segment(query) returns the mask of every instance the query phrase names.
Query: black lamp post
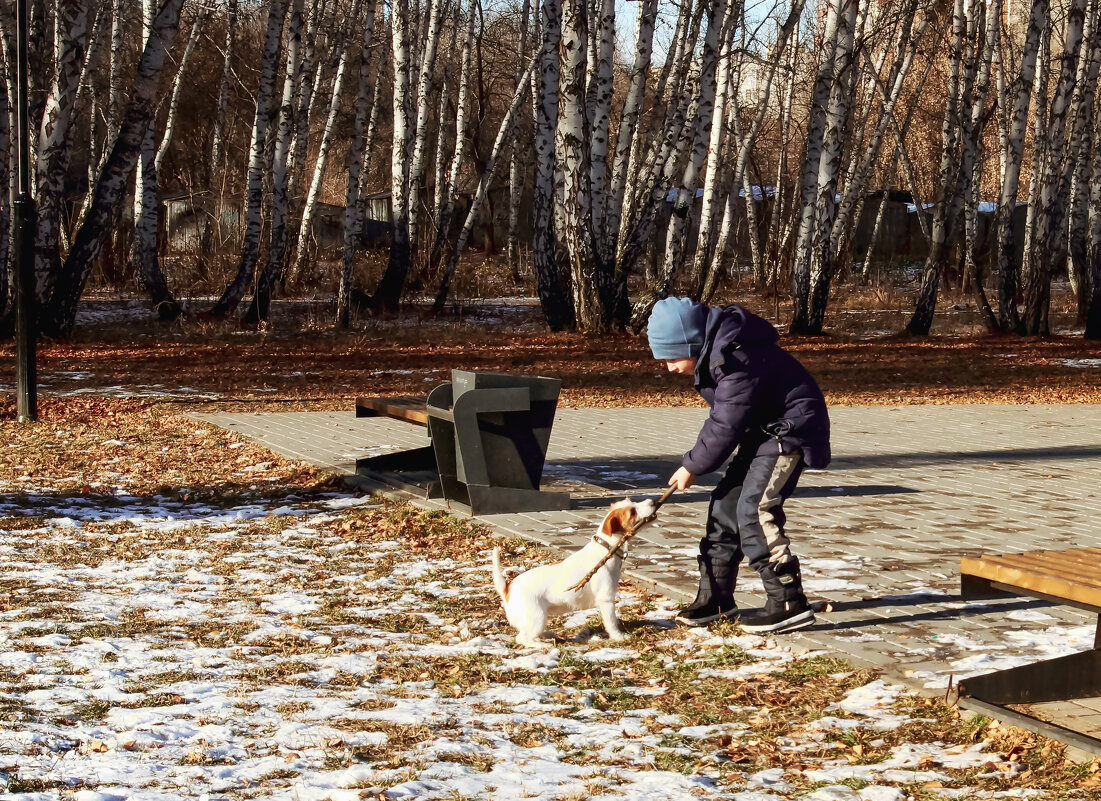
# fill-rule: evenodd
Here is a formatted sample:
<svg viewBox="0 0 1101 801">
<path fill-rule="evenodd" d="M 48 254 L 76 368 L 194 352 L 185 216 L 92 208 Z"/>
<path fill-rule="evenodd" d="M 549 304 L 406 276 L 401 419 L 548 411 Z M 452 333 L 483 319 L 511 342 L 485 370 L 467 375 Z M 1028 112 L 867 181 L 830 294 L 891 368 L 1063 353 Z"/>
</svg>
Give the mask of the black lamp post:
<svg viewBox="0 0 1101 801">
<path fill-rule="evenodd" d="M 17 189 L 12 203 L 13 212 L 14 290 L 16 309 L 16 374 L 17 418 L 21 423 L 37 420 L 36 354 L 36 333 L 34 299 L 34 235 L 36 223 L 35 203 L 30 193 L 28 98 L 28 0 L 16 0 L 17 54 L 17 96 L 16 100 L 18 175 Z"/>
</svg>

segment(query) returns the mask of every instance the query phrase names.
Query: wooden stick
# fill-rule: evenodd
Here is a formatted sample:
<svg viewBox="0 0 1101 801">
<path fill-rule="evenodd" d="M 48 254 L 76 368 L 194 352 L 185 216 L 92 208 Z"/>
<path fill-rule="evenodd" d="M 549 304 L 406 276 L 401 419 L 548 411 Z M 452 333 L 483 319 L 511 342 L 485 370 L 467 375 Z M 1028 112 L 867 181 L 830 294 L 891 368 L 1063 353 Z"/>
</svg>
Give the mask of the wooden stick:
<svg viewBox="0 0 1101 801">
<path fill-rule="evenodd" d="M 576 591 L 584 587 L 599 570 L 623 545 L 629 539 L 640 529 L 655 518 L 658 510 L 676 490 L 676 486 L 669 486 L 655 503 L 653 512 L 646 517 L 639 520 L 632 526 L 624 532 L 615 544 L 580 581 L 568 588 L 568 591 Z"/>
</svg>

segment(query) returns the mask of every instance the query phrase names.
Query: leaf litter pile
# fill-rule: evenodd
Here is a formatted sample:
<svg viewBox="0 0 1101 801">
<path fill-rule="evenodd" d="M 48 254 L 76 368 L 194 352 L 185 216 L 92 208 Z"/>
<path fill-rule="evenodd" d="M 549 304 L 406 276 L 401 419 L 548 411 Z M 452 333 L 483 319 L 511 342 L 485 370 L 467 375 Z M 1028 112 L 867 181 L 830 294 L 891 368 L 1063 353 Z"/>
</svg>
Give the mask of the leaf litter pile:
<svg viewBox="0 0 1101 801">
<path fill-rule="evenodd" d="M 967 798 L 1101 799 L 1101 765 L 1068 761 L 1058 744 L 915 695 L 820 652 L 794 653 L 781 639 L 747 635 L 733 623 L 698 632 L 671 627 L 674 605 L 639 588 L 623 585 L 620 609 L 630 639 L 613 647 L 599 637 L 599 619 L 583 614 L 555 622 L 562 637 L 544 652 L 517 648 L 488 576 L 492 535 L 468 522 L 349 492 L 321 474 L 144 400 L 43 399 L 40 423 L 19 425 L 4 417 L 0 469 L 0 785 L 12 799 L 153 800 L 189 798 L 326 799 L 681 799 L 876 801 Z M 550 561 L 553 555 L 518 541 L 505 541 L 509 570 Z"/>
<path fill-rule="evenodd" d="M 274 302 L 272 324 L 256 330 L 192 319 L 166 325 L 138 301 L 83 301 L 72 341 L 40 343 L 37 373 L 44 392 L 54 395 L 146 397 L 253 410 L 350 409 L 356 395 L 422 394 L 450 379 L 452 369 L 522 372 L 562 379 L 562 407 L 698 405 L 702 403 L 685 378 L 669 374 L 651 356 L 644 337 L 622 332 L 599 337 L 548 332 L 537 305 L 512 300 L 475 303 L 435 320 L 413 307 L 389 319 L 368 318 L 350 331 L 333 331 L 329 304 L 282 301 Z M 905 313 L 838 310 L 831 316 L 831 330 L 823 338 L 782 335 L 781 342 L 812 371 L 832 405 L 978 403 L 1101 403 L 1101 343 L 1084 341 L 1076 328 L 1056 327 L 1057 336 L 1042 339 L 983 334 L 975 310 L 939 311 L 934 336 L 909 339 L 890 334 L 906 325 Z M 773 308 L 773 302 L 751 296 L 738 299 L 785 330 L 784 310 Z M 0 344 L 0 388 L 14 388 L 14 359 L 10 342 Z"/>
</svg>

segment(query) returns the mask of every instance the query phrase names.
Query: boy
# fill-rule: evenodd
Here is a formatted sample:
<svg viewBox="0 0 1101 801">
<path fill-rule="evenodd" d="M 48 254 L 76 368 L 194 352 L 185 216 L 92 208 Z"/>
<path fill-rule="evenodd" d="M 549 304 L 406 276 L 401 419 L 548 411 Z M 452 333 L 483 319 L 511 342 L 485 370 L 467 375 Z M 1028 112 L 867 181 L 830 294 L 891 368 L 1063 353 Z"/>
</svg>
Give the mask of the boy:
<svg viewBox="0 0 1101 801">
<path fill-rule="evenodd" d="M 698 475 L 714 471 L 737 450 L 724 477 L 713 490 L 699 555 L 700 583 L 695 601 L 676 615 L 677 623 L 700 627 L 720 618 L 740 616 L 732 595 L 743 555 L 760 575 L 768 598 L 764 608 L 741 613 L 740 623 L 747 632 L 782 632 L 812 625 L 815 617 L 803 593 L 798 558 L 789 550 L 783 503 L 793 493 L 804 466 L 823 468 L 830 462 L 829 421 L 824 398 L 814 379 L 796 359 L 776 344 L 780 334 L 770 323 L 738 305 L 708 307 L 686 298 L 665 298 L 653 307 L 646 330 L 654 358 L 665 361 L 669 372 L 694 376 L 695 387 L 712 409 L 693 446 L 667 483 L 681 491 L 691 486 Z"/>
</svg>

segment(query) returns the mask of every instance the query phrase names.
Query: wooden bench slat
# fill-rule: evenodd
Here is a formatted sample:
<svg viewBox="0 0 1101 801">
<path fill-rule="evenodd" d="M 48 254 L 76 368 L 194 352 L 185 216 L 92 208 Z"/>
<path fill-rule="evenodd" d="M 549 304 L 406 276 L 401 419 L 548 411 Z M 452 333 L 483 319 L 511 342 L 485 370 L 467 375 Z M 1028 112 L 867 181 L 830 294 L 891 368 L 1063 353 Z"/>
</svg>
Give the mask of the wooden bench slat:
<svg viewBox="0 0 1101 801">
<path fill-rule="evenodd" d="M 389 397 L 361 397 L 356 399 L 356 417 L 369 416 L 380 416 L 398 419 L 424 426 L 428 425 L 427 400 L 425 396 L 393 396 Z"/>
<path fill-rule="evenodd" d="M 1005 554 L 988 560 L 989 564 L 1000 565 L 1024 565 L 1043 570 L 1062 570 L 1066 569 L 1090 573 L 1097 573 L 1101 567 L 1101 563 L 1078 560 L 1069 555 L 1063 556 L 1056 554 Z"/>
<path fill-rule="evenodd" d="M 1004 564 L 981 570 L 964 570 L 965 573 L 992 580 L 1005 581 L 1005 576 L 1012 575 L 1030 576 L 1039 581 L 1046 580 L 1074 582 L 1087 590 L 1095 592 L 1101 592 L 1101 582 L 1096 575 L 1091 575 L 1087 573 L 1069 570 L 1034 569 L 1028 566 Z"/>
<path fill-rule="evenodd" d="M 1101 549 L 1088 548 L 1059 551 L 1045 551 L 1017 554 L 1000 554 L 961 558 L 961 573 L 1029 591 L 1055 597 L 1101 609 Z"/>
<path fill-rule="evenodd" d="M 1062 559 L 1055 555 L 1042 558 L 1026 554 L 1013 554 L 984 558 L 978 567 L 978 572 L 969 569 L 970 573 L 987 577 L 982 571 L 989 570 L 996 572 L 1003 570 L 1016 570 L 1031 574 L 1061 578 L 1072 579 L 1095 588 L 1101 589 L 1101 564 L 1095 563 L 1089 564 L 1071 559 Z"/>
</svg>

